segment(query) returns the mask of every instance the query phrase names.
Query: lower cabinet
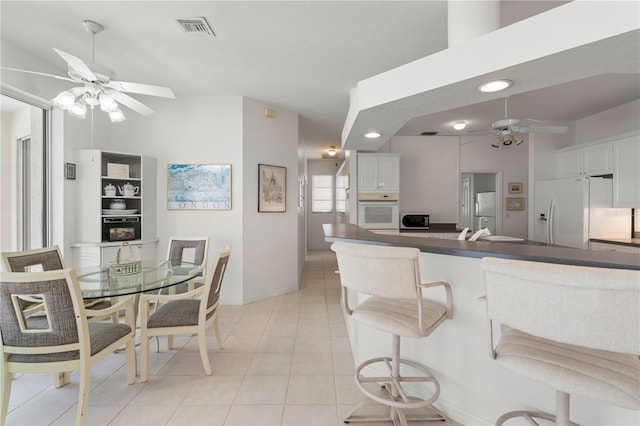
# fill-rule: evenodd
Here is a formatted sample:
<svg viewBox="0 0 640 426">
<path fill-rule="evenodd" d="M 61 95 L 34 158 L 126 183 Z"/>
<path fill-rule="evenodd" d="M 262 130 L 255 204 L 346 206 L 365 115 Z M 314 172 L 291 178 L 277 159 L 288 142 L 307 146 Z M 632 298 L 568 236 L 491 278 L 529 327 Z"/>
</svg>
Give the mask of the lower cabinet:
<svg viewBox="0 0 640 426">
<path fill-rule="evenodd" d="M 93 244 L 88 243 L 84 244 L 75 244 L 71 246 L 72 249 L 73 263 L 74 268 L 80 268 L 99 265 L 103 267 L 106 267 L 115 260 L 118 252 L 122 245 L 121 243 L 107 243 Z M 139 259 L 146 263 L 150 263 L 155 264 L 158 260 L 158 239 L 150 241 L 133 241 L 128 244 L 135 259 Z M 124 250 L 129 250 L 129 248 L 124 248 Z M 128 252 L 124 255 L 128 256 Z"/>
</svg>

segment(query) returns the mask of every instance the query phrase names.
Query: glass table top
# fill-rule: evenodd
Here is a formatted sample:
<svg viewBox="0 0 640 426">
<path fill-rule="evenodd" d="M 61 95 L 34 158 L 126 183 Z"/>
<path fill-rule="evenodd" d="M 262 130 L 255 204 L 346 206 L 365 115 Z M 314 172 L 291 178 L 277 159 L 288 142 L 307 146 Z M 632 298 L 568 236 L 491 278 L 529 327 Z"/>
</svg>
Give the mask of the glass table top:
<svg viewBox="0 0 640 426">
<path fill-rule="evenodd" d="M 108 266 L 98 266 L 78 268 L 76 272 L 83 299 L 89 299 L 130 295 L 150 291 L 155 291 L 187 282 L 196 277 L 202 276 L 202 271 L 199 265 L 187 262 L 165 262 L 158 264 L 143 264 L 141 272 L 125 275 L 110 274 Z"/>
</svg>

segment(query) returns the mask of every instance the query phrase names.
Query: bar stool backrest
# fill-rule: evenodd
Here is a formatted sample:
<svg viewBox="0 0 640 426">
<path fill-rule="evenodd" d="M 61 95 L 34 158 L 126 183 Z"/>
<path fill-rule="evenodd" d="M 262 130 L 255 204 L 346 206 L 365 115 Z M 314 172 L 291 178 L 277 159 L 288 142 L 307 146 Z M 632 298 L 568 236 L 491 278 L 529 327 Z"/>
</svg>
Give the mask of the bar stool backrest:
<svg viewBox="0 0 640 426">
<path fill-rule="evenodd" d="M 494 320 L 529 334 L 558 342 L 590 348 L 629 354 L 640 354 L 640 271 L 565 265 L 493 258 L 483 258 L 481 266 L 485 274 L 486 284 L 487 313 L 489 320 Z"/>
<path fill-rule="evenodd" d="M 415 248 L 393 247 L 335 242 L 330 248 L 336 253 L 340 274 L 340 278 L 343 286 L 361 293 L 378 297 L 397 299 L 417 300 L 421 295 L 418 286 L 420 282 L 420 276 L 418 258 L 419 250 Z"/>
</svg>

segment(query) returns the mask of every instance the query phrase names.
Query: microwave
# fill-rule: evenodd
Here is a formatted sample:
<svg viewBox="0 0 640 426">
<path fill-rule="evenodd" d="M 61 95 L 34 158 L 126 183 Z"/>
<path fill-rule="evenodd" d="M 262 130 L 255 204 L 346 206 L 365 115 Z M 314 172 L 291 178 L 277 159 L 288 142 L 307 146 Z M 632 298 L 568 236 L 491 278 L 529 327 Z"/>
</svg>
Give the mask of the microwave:
<svg viewBox="0 0 640 426">
<path fill-rule="evenodd" d="M 102 229 L 102 242 L 112 242 L 138 240 L 141 240 L 141 228 L 140 217 L 110 217 L 106 218 L 103 218 Z"/>
<path fill-rule="evenodd" d="M 400 216 L 400 230 L 429 230 L 429 214 L 419 213 L 402 213 Z"/>
</svg>

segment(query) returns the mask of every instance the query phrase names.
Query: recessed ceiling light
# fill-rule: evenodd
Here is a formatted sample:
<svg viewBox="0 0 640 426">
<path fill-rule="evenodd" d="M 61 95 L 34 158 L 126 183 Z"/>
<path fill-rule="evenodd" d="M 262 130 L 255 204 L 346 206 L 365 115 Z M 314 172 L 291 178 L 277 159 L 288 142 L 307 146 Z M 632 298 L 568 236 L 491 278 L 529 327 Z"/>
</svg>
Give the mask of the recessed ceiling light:
<svg viewBox="0 0 640 426">
<path fill-rule="evenodd" d="M 382 135 L 378 132 L 373 131 L 366 133 L 364 136 L 369 139 L 373 139 L 378 138 Z"/>
<path fill-rule="evenodd" d="M 466 126 L 466 122 L 464 121 L 458 121 L 460 122 L 456 122 L 453 124 L 453 128 L 456 130 L 463 130 Z"/>
<path fill-rule="evenodd" d="M 513 83 L 512 81 L 504 79 L 496 80 L 484 83 L 478 87 L 479 91 L 487 93 L 495 92 L 503 90 L 511 86 Z"/>
</svg>

